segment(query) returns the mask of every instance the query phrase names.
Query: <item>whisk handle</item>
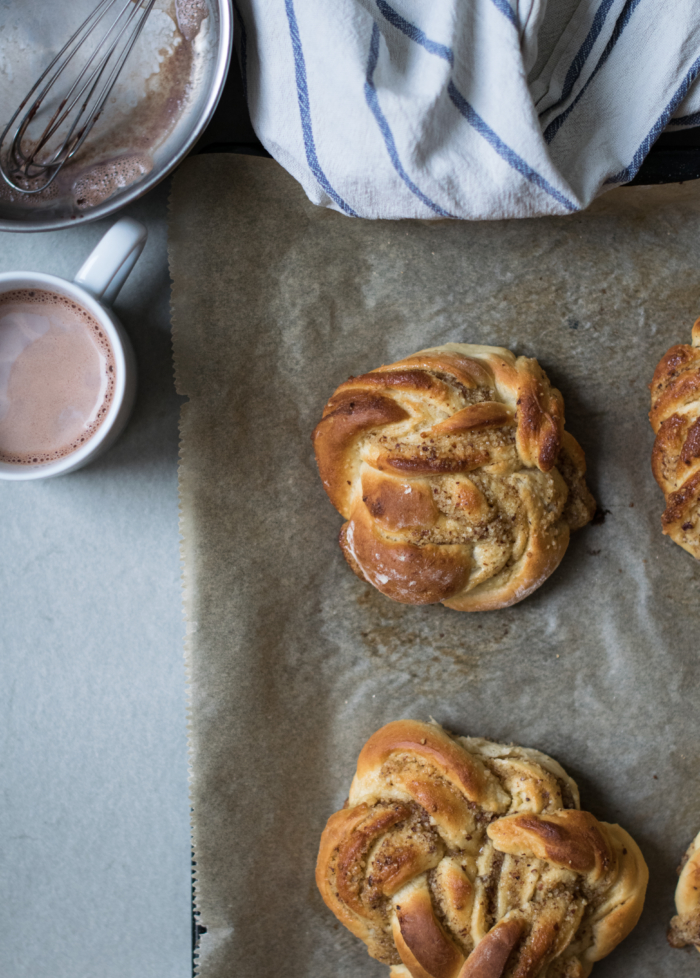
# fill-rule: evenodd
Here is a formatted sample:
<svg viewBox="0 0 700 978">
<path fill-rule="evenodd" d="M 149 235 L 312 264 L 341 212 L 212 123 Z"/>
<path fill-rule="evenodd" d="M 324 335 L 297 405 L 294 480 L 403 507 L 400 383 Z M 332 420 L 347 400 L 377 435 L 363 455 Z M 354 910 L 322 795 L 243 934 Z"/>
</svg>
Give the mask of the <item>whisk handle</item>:
<svg viewBox="0 0 700 978">
<path fill-rule="evenodd" d="M 142 251 L 147 239 L 147 229 L 139 222 L 131 218 L 121 218 L 102 238 L 83 264 L 74 279 L 75 283 L 79 285 L 104 304 L 108 305 L 112 304 L 134 266 Z"/>
</svg>

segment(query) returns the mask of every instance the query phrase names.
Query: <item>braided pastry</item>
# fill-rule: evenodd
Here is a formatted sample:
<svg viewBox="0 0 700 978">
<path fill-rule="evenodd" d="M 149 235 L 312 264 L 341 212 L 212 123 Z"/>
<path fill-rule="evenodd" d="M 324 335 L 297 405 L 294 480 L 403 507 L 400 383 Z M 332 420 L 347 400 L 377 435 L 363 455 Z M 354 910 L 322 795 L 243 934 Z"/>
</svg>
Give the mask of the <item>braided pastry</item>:
<svg viewBox="0 0 700 978">
<path fill-rule="evenodd" d="M 503 348 L 450 344 L 421 352 L 343 383 L 331 397 L 312 436 L 322 482 L 334 506 L 346 519 L 339 538 L 344 555 L 356 574 L 396 601 L 414 604 L 440 602 L 459 611 L 482 611 L 508 606 L 525 598 L 555 570 L 567 548 L 570 531 L 589 522 L 596 506 L 584 482 L 585 461 L 582 449 L 564 427 L 563 400 L 535 360 L 516 356 Z"/>
<path fill-rule="evenodd" d="M 692 328 L 692 346 L 681 344 L 669 349 L 657 366 L 651 385 L 651 409 L 649 417 L 656 436 L 652 456 L 653 473 L 666 498 L 666 509 L 661 518 L 663 532 L 696 558 L 700 560 L 700 522 L 699 518 L 700 486 L 700 318 Z"/>
<path fill-rule="evenodd" d="M 554 760 L 539 751 L 497 744 L 480 738 L 453 738 L 438 725 L 400 720 L 378 730 L 362 748 L 346 806 L 330 817 L 321 839 L 315 879 L 324 900 L 339 920 L 367 945 L 371 956 L 391 966 L 392 978 L 586 978 L 594 962 L 608 954 L 633 928 L 641 913 L 649 873 L 637 845 L 620 826 L 598 822 L 593 815 L 580 811 L 577 786 Z"/>
<path fill-rule="evenodd" d="M 680 869 L 680 875 L 675 894 L 675 900 L 677 915 L 672 918 L 668 934 L 669 943 L 674 947 L 680 948 L 692 944 L 700 951 L 700 832 L 690 845 L 683 858 Z"/>
</svg>

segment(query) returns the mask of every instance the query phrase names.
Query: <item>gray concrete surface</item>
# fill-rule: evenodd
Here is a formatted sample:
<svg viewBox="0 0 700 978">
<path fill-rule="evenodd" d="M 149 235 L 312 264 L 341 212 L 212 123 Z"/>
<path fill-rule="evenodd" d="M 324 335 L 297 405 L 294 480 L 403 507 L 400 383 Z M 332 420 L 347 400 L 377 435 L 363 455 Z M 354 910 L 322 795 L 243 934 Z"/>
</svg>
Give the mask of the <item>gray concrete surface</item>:
<svg viewBox="0 0 700 978">
<path fill-rule="evenodd" d="M 191 975 L 189 806 L 187 792 L 186 707 L 178 538 L 177 465 L 179 398 L 174 391 L 171 361 L 167 251 L 168 181 L 124 212 L 144 222 L 150 231 L 146 249 L 115 307 L 132 339 L 139 363 L 139 391 L 133 418 L 117 445 L 104 457 L 77 473 L 34 483 L 0 483 L 0 871 L 3 898 L 0 904 L 0 973 L 7 978 L 181 978 Z M 0 271 L 40 270 L 71 278 L 112 220 L 61 231 L 28 235 L 0 233 Z"/>
</svg>

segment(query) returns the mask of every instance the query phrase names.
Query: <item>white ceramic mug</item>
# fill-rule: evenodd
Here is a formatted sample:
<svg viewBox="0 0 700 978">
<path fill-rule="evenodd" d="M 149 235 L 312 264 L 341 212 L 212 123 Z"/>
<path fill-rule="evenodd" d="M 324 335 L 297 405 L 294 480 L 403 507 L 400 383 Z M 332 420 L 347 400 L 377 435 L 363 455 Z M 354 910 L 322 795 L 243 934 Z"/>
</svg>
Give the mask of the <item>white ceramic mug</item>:
<svg viewBox="0 0 700 978">
<path fill-rule="evenodd" d="M 105 418 L 91 437 L 77 450 L 54 461 L 36 465 L 19 465 L 0 461 L 0 479 L 11 480 L 39 479 L 64 474 L 82 467 L 94 459 L 112 445 L 125 426 L 133 406 L 136 389 L 136 364 L 132 346 L 126 333 L 110 307 L 140 255 L 146 242 L 147 230 L 142 224 L 130 218 L 122 218 L 105 234 L 84 263 L 72 282 L 49 274 L 12 272 L 0 275 L 0 294 L 16 290 L 36 289 L 57 293 L 72 299 L 90 313 L 105 331 L 113 351 L 115 363 L 115 384 L 113 398 Z"/>
</svg>

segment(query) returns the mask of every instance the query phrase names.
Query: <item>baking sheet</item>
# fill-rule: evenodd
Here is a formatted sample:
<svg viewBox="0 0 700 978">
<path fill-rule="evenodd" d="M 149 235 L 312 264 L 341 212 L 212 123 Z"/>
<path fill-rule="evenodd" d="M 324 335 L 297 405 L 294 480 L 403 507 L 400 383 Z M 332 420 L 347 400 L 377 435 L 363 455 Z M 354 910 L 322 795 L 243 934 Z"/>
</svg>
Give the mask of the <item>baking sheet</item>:
<svg viewBox="0 0 700 978">
<path fill-rule="evenodd" d="M 669 949 L 665 940 L 680 856 L 700 825 L 700 714 L 696 705 L 699 564 L 660 533 L 663 498 L 651 475 L 647 387 L 658 359 L 673 342 L 687 342 L 700 306 L 700 185 L 616 189 L 579 216 L 503 222 L 362 222 L 313 206 L 292 178 L 272 160 L 218 155 L 188 159 L 174 180 L 170 234 L 176 385 L 182 395 L 180 492 L 191 699 L 192 800 L 199 920 L 207 929 L 199 948 L 199 974 L 208 978 L 387 976 L 324 907 L 312 879 L 318 840 L 328 815 L 343 804 L 361 744 L 378 727 L 391 719 L 434 717 L 454 731 L 535 746 L 555 756 L 579 782 L 583 807 L 628 829 L 639 843 L 652 871 L 644 917 L 632 936 L 593 971 L 597 978 L 697 975 L 697 953 Z M 567 426 L 587 451 L 590 484 L 606 519 L 575 534 L 561 567 L 534 595 L 509 610 L 476 614 L 394 604 L 350 573 L 336 542 L 342 520 L 326 498 L 316 471 L 309 436 L 330 393 L 346 378 L 444 341 L 496 344 L 538 358 L 566 399 Z"/>
</svg>

